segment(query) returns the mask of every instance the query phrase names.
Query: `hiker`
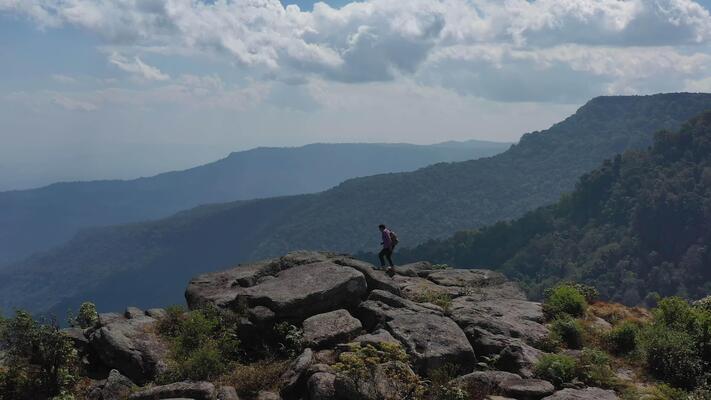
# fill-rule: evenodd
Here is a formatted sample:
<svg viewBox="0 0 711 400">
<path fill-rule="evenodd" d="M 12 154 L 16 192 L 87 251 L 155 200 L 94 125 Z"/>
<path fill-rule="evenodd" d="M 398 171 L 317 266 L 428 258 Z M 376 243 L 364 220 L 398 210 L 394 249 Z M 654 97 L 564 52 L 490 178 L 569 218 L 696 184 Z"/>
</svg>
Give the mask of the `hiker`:
<svg viewBox="0 0 711 400">
<path fill-rule="evenodd" d="M 387 258 L 390 268 L 387 269 L 389 273 L 393 272 L 392 268 L 394 265 L 392 259 L 392 254 L 394 249 L 398 242 L 396 234 L 389 229 L 384 225 L 380 223 L 379 228 L 382 235 L 382 249 L 378 255 L 381 263 L 381 267 L 385 267 L 385 261 Z"/>
</svg>

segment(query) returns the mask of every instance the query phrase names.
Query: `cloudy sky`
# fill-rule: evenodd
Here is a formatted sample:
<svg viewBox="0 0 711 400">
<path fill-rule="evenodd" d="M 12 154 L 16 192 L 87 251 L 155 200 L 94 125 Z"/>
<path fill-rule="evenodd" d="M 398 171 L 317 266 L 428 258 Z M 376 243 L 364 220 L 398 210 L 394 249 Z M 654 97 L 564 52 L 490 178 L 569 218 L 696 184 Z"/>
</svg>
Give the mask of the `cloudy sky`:
<svg viewBox="0 0 711 400">
<path fill-rule="evenodd" d="M 259 146 L 299 145 L 311 142 L 373 141 L 426 143 L 469 138 L 514 141 L 527 131 L 542 129 L 568 115 L 593 96 L 612 94 L 644 94 L 673 91 L 711 91 L 711 0 L 379 0 L 282 3 L 278 0 L 0 0 L 0 190 L 35 186 L 56 180 L 143 176 L 167 169 L 187 167 L 221 157 L 232 151 Z"/>
</svg>

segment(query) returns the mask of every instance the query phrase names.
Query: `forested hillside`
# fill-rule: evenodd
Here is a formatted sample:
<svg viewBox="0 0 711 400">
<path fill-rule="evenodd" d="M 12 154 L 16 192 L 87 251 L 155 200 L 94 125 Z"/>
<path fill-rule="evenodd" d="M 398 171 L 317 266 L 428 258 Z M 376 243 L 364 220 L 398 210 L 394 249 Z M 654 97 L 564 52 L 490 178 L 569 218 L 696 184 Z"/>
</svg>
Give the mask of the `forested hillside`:
<svg viewBox="0 0 711 400">
<path fill-rule="evenodd" d="M 677 133 L 659 132 L 649 151 L 630 151 L 609 161 L 580 179 L 573 193 L 565 196 L 555 205 L 537 209 L 512 222 L 502 222 L 474 231 L 459 233 L 448 239 L 431 241 L 401 254 L 402 259 L 430 259 L 459 266 L 491 266 L 525 283 L 532 294 L 540 296 L 542 289 L 561 279 L 580 281 L 597 287 L 604 297 L 630 304 L 640 303 L 648 296 L 653 299 L 655 293 L 695 298 L 707 295 L 711 289 L 711 182 L 711 111 L 689 122 Z"/>
<path fill-rule="evenodd" d="M 468 160 L 495 155 L 507 149 L 511 144 L 472 140 L 464 142 L 450 142 L 425 146 L 405 144 L 315 144 L 293 148 L 261 148 L 233 153 L 219 161 L 182 171 L 175 171 L 142 179 L 60 183 L 32 190 L 0 192 L 0 265 L 25 257 L 36 251 L 45 250 L 69 240 L 81 228 L 119 224 L 166 217 L 176 212 L 204 204 L 318 192 L 351 178 L 389 172 L 411 171 L 437 162 Z"/>
<path fill-rule="evenodd" d="M 388 174 L 350 180 L 328 191 L 318 194 L 233 203 L 199 208 L 159 221 L 85 231 L 64 246 L 0 270 L 0 309 L 20 306 L 34 310 L 54 310 L 60 313 L 86 299 L 94 299 L 100 308 L 117 308 L 112 302 L 130 295 L 137 306 L 173 303 L 182 298 L 182 283 L 197 273 L 223 268 L 238 262 L 280 254 L 287 250 L 303 248 L 353 252 L 377 248 L 379 244 L 378 222 L 394 226 L 404 247 L 414 246 L 432 238 L 444 238 L 458 231 L 517 217 L 537 207 L 557 201 L 562 193 L 572 190 L 578 178 L 598 166 L 602 161 L 626 150 L 645 148 L 651 143 L 654 132 L 664 129 L 676 129 L 685 121 L 711 107 L 711 94 L 666 94 L 653 96 L 605 97 L 592 100 L 571 117 L 545 131 L 525 135 L 519 144 L 499 156 L 466 162 L 439 164 L 410 173 Z"/>
</svg>

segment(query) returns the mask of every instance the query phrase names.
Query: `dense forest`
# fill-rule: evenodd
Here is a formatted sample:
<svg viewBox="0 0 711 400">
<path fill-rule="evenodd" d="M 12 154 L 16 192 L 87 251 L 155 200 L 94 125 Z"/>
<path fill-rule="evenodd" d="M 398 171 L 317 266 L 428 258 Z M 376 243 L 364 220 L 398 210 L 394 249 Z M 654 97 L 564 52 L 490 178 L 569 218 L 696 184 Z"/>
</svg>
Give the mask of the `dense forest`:
<svg viewBox="0 0 711 400">
<path fill-rule="evenodd" d="M 87 299 L 95 300 L 99 309 L 113 309 L 123 306 L 116 301 L 129 295 L 137 306 L 153 306 L 181 302 L 183 284 L 196 274 L 224 268 L 246 261 L 270 257 L 297 249 L 307 249 L 352 252 L 375 249 L 379 246 L 378 223 L 394 226 L 404 247 L 412 247 L 433 238 L 445 238 L 459 231 L 518 217 L 537 207 L 557 201 L 562 193 L 573 190 L 578 177 L 598 166 L 602 161 L 628 149 L 643 149 L 651 144 L 654 132 L 663 129 L 677 129 L 684 122 L 711 107 L 711 95 L 679 93 L 648 96 L 602 97 L 591 100 L 573 115 L 547 130 L 524 135 L 519 144 L 496 156 L 470 161 L 438 164 L 408 173 L 395 173 L 352 179 L 322 193 L 206 206 L 184 212 L 163 220 L 84 231 L 62 247 L 0 269 L 0 308 L 8 310 L 18 306 L 35 311 L 53 311 L 59 314 Z"/>
<path fill-rule="evenodd" d="M 537 209 L 514 221 L 502 222 L 473 231 L 461 232 L 446 240 L 434 240 L 402 252 L 401 259 L 428 259 L 463 267 L 491 266 L 525 283 L 531 294 L 541 297 L 542 289 L 562 279 L 580 281 L 595 286 L 605 298 L 632 304 L 655 300 L 657 294 L 664 296 L 675 295 L 694 298 L 703 297 L 711 291 L 711 253 L 708 248 L 711 241 L 711 112 L 707 112 L 687 123 L 677 132 L 662 131 L 657 134 L 653 144 L 647 151 L 630 151 L 605 162 L 601 167 L 583 176 L 572 193 L 564 196 L 557 204 Z"/>
<path fill-rule="evenodd" d="M 19 260 L 35 252 L 49 249 L 70 240 L 79 229 L 136 222 L 167 217 L 179 211 L 205 204 L 317 192 L 333 187 L 346 179 L 388 172 L 410 171 L 438 162 L 462 161 L 491 156 L 506 150 L 511 144 L 472 140 L 464 142 L 449 142 L 431 145 L 391 144 L 316 144 L 291 148 L 259 148 L 233 153 L 221 160 L 185 170 L 169 172 L 150 177 L 131 180 L 112 180 L 81 182 L 65 182 L 29 190 L 0 192 L 0 265 Z"/>
</svg>

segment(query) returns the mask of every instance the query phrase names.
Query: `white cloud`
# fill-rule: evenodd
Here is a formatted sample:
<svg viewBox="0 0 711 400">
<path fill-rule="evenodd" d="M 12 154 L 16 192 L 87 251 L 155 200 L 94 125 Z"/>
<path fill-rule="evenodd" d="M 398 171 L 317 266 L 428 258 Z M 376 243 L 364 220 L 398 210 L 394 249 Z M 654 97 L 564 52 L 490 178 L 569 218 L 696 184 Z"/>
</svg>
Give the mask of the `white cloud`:
<svg viewBox="0 0 711 400">
<path fill-rule="evenodd" d="M 89 102 L 74 99 L 61 94 L 56 94 L 51 97 L 53 103 L 67 110 L 74 111 L 83 111 L 87 112 L 91 111 L 95 111 L 99 108 L 97 106 Z"/>
<path fill-rule="evenodd" d="M 695 0 L 365 0 L 336 8 L 317 2 L 312 11 L 303 11 L 295 6 L 284 7 L 279 0 L 221 0 L 217 1 L 167 0 L 65 0 L 0 0 L 0 8 L 32 18 L 42 27 L 75 26 L 101 35 L 111 64 L 146 81 L 167 81 L 171 77 L 154 66 L 146 64 L 138 55 L 127 57 L 122 54 L 160 53 L 160 57 L 218 58 L 238 65 L 254 78 L 304 83 L 312 78 L 351 83 L 394 81 L 405 77 L 500 101 L 533 101 L 576 102 L 598 94 L 681 89 L 686 81 L 704 80 L 711 73 L 707 67 L 711 46 L 711 14 Z"/>
<path fill-rule="evenodd" d="M 163 73 L 157 68 L 146 64 L 137 56 L 132 60 L 130 60 L 118 53 L 114 52 L 109 57 L 109 62 L 124 71 L 135 75 L 150 81 L 164 81 L 170 79 L 169 75 Z"/>
<path fill-rule="evenodd" d="M 72 84 L 77 83 L 77 79 L 73 77 L 61 74 L 52 74 L 51 77 L 55 82 L 63 84 Z"/>
</svg>

